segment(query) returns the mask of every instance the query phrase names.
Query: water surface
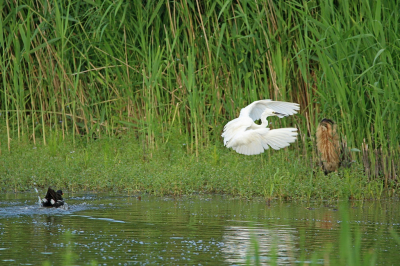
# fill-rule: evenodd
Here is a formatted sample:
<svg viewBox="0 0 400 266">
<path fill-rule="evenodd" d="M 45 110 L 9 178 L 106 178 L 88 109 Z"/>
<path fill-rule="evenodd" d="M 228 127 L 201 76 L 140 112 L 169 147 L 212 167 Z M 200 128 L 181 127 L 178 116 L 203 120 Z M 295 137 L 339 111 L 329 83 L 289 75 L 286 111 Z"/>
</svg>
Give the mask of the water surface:
<svg viewBox="0 0 400 266">
<path fill-rule="evenodd" d="M 278 264 L 295 264 L 301 261 L 300 254 L 305 253 L 308 260 L 313 252 L 331 244 L 334 248 L 339 239 L 339 230 L 341 223 L 340 204 L 323 202 L 306 202 L 286 203 L 278 201 L 267 204 L 263 201 L 234 199 L 229 196 L 204 195 L 177 197 L 156 197 L 144 195 L 142 197 L 84 193 L 76 194 L 67 193 L 63 196 L 69 206 L 68 210 L 38 207 L 37 193 L 20 193 L 0 195 L 0 265 L 40 265 L 46 261 L 54 265 L 64 261 L 67 253 L 79 265 L 90 264 L 91 260 L 104 265 L 246 265 L 246 259 L 254 259 L 252 249 L 252 239 L 258 239 L 261 265 L 267 265 L 271 257 L 271 249 L 277 249 Z M 345 211 L 350 217 L 350 229 L 361 231 L 363 252 L 368 252 L 373 249 L 377 251 L 379 265 L 397 265 L 400 260 L 400 249 L 388 231 L 392 228 L 400 235 L 400 202 L 380 201 L 373 202 L 353 202 Z"/>
</svg>

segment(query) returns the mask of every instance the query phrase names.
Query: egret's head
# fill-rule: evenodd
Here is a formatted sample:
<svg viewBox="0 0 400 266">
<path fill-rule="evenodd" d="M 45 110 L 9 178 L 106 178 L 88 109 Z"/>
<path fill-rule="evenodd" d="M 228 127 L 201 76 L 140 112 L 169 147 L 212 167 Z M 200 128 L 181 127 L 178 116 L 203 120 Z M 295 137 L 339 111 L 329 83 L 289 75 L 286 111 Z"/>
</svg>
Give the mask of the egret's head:
<svg viewBox="0 0 400 266">
<path fill-rule="evenodd" d="M 266 108 L 262 115 L 262 117 L 266 117 L 264 118 L 271 116 L 279 116 L 277 117 L 282 118 L 286 116 L 287 116 L 287 115 L 280 113 L 268 108 Z"/>
<path fill-rule="evenodd" d="M 263 121 L 267 119 L 267 117 L 274 116 L 279 116 L 277 117 L 282 118 L 286 116 L 287 116 L 287 115 L 280 113 L 268 108 L 266 108 L 262 114 L 261 116 L 261 120 Z"/>
</svg>

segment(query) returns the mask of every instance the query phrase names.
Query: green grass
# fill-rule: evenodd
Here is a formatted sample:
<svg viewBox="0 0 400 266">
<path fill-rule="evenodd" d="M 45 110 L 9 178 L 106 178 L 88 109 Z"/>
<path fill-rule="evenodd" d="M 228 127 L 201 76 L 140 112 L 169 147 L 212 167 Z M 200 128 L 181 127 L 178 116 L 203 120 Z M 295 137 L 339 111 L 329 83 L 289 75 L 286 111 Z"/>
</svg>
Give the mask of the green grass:
<svg viewBox="0 0 400 266">
<path fill-rule="evenodd" d="M 220 141 L 220 135 L 224 124 L 238 115 L 240 109 L 255 100 L 268 98 L 301 103 L 301 114 L 271 123 L 272 127 L 295 126 L 300 130 L 299 145 L 291 147 L 293 157 L 304 156 L 316 161 L 318 156 L 313 148 L 316 125 L 325 116 L 338 122 L 341 137 L 348 149 L 355 148 L 363 152 L 353 154 L 351 159 L 357 161 L 370 179 L 383 179 L 386 187 L 398 182 L 400 153 L 399 142 L 400 84 L 399 80 L 400 58 L 398 1 L 239 1 L 122 1 L 62 1 L 23 0 L 19 1 L 0 1 L 0 87 L 0 111 L 8 150 L 19 140 L 28 139 L 33 143 L 49 144 L 54 133 L 64 139 L 70 134 L 74 143 L 80 143 L 82 137 L 89 142 L 94 138 L 117 136 L 129 131 L 137 135 L 137 144 L 155 151 L 166 146 L 177 135 L 187 143 L 186 149 L 198 161 Z M 285 160 L 280 160 L 282 172 Z"/>
<path fill-rule="evenodd" d="M 36 146 L 29 141 L 15 143 L 10 152 L 6 151 L 0 163 L 1 187 L 3 191 L 21 191 L 32 190 L 35 186 L 44 188 L 50 185 L 68 191 L 123 191 L 130 194 L 141 193 L 148 193 L 156 195 L 176 195 L 204 193 L 223 193 L 245 198 L 262 197 L 266 199 L 340 199 L 344 198 L 361 199 L 378 199 L 388 195 L 383 187 L 383 181 L 368 180 L 360 164 L 355 164 L 350 168 L 325 176 L 317 164 L 311 161 L 307 163 L 292 150 L 268 151 L 260 156 L 244 156 L 225 148 L 219 142 L 209 149 L 203 148 L 197 156 L 187 150 L 187 144 L 184 139 L 171 138 L 169 142 L 161 146 L 156 150 L 149 149 L 137 142 L 136 135 L 125 135 L 119 138 L 104 138 L 87 142 L 85 138 L 76 139 L 74 146 L 72 136 L 63 141 L 61 136 L 49 135 L 47 146 L 38 142 Z M 391 190 L 391 196 L 397 195 Z M 6 148 L 4 141 L 1 147 Z"/>
</svg>

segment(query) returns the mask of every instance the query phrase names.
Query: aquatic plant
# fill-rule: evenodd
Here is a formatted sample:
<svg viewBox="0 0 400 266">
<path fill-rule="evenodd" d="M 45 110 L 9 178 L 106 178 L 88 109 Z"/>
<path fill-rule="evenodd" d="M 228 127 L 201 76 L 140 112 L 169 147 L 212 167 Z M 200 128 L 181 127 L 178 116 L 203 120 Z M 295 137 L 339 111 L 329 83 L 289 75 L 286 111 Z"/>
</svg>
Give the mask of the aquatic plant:
<svg viewBox="0 0 400 266">
<path fill-rule="evenodd" d="M 73 237 L 72 233 L 68 230 L 64 233 L 63 239 L 64 238 L 65 247 L 65 251 L 62 255 L 63 259 L 59 261 L 56 262 L 60 265 L 66 265 L 64 266 L 74 265 L 78 257 L 78 255 L 77 254 L 73 252 L 73 242 L 70 241 Z M 46 261 L 41 265 L 45 266 L 49 266 L 53 264 L 49 261 Z M 94 266 L 99 264 L 94 260 L 91 260 L 90 265 Z"/>
</svg>

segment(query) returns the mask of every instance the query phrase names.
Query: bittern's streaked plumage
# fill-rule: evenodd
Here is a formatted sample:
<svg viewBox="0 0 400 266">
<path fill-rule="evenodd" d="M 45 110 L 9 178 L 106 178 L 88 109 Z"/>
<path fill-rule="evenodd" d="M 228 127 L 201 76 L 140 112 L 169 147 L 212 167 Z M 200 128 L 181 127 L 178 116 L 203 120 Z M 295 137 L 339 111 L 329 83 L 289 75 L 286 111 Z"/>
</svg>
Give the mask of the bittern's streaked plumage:
<svg viewBox="0 0 400 266">
<path fill-rule="evenodd" d="M 319 124 L 316 135 L 317 143 L 317 147 L 320 154 L 323 168 L 325 174 L 335 171 L 339 168 L 340 160 L 340 148 L 339 137 L 337 131 L 337 127 L 335 123 L 330 119 L 323 118 Z"/>
</svg>

